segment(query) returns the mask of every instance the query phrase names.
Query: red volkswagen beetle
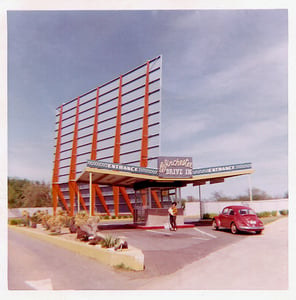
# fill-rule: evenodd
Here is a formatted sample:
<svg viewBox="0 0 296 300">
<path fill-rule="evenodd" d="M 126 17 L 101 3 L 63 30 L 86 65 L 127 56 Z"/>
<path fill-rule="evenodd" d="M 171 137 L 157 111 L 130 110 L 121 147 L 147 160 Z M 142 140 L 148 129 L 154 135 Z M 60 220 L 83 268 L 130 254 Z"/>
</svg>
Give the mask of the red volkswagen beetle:
<svg viewBox="0 0 296 300">
<path fill-rule="evenodd" d="M 260 234 L 264 228 L 262 221 L 258 218 L 254 210 L 249 207 L 245 206 L 238 206 L 234 205 L 225 207 L 219 215 L 213 218 L 212 223 L 212 228 L 216 230 L 221 228 L 225 228 L 230 229 L 233 234 L 237 233 L 238 231 L 242 231 L 255 232 L 258 234 Z"/>
</svg>

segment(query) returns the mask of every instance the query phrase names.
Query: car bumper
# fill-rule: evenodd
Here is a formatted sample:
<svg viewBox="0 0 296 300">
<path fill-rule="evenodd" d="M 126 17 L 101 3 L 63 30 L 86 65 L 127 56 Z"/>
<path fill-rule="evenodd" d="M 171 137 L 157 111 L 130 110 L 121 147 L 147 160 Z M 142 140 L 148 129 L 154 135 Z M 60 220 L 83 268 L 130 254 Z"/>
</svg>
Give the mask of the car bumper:
<svg viewBox="0 0 296 300">
<path fill-rule="evenodd" d="M 237 228 L 240 230 L 243 231 L 255 231 L 264 230 L 264 226 L 241 226 Z"/>
</svg>

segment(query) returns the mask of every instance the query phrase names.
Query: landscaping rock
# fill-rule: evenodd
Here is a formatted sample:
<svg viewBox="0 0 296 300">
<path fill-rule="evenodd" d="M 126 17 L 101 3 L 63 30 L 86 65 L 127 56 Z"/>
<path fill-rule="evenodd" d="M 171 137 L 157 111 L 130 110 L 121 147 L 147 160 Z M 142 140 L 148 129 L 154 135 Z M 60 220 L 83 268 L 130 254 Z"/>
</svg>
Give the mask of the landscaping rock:
<svg viewBox="0 0 296 300">
<path fill-rule="evenodd" d="M 90 235 L 85 231 L 84 231 L 79 228 L 77 228 L 77 239 L 81 240 L 82 241 L 88 241 Z"/>
<path fill-rule="evenodd" d="M 90 236 L 89 239 L 89 245 L 96 245 L 100 243 L 103 238 L 100 236 L 96 236 L 92 238 Z"/>
</svg>

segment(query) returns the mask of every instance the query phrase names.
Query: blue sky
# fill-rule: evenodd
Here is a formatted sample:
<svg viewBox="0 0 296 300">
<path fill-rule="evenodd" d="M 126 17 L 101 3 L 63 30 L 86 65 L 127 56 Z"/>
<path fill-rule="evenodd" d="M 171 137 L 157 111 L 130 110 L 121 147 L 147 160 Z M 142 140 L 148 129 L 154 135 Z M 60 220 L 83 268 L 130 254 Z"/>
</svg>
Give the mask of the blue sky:
<svg viewBox="0 0 296 300">
<path fill-rule="evenodd" d="M 251 178 L 252 186 L 262 189 L 272 196 L 282 197 L 288 189 L 288 10 L 192 10 L 101 11 L 9 11 L 7 16 L 8 54 L 8 176 L 40 180 L 51 181 L 54 143 L 55 109 L 62 103 L 72 99 L 106 82 L 160 54 L 163 55 L 161 155 L 193 156 L 194 168 L 245 162 L 252 162 L 255 172 Z M 202 186 L 203 197 L 210 197 L 213 192 L 217 191 L 230 196 L 246 193 L 249 186 L 248 177 L 242 176 L 219 184 Z M 199 196 L 196 189 L 188 188 L 181 194 Z"/>
</svg>

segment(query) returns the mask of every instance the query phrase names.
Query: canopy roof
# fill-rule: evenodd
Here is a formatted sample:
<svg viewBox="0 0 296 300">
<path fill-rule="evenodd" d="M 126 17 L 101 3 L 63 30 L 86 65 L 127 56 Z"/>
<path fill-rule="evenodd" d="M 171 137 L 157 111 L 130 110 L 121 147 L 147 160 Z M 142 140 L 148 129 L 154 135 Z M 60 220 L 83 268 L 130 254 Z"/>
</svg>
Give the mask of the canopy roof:
<svg viewBox="0 0 296 300">
<path fill-rule="evenodd" d="M 205 184 L 206 182 L 215 183 L 223 182 L 225 178 L 250 174 L 254 172 L 250 163 L 239 164 L 223 166 L 198 169 L 193 169 L 193 176 L 189 178 L 163 178 L 159 177 L 156 169 L 145 168 L 97 161 L 88 161 L 87 166 L 76 181 L 79 182 L 90 182 L 90 172 L 92 182 L 97 184 L 130 187 L 136 189 L 140 189 L 150 187 L 183 187 L 188 184 L 199 185 Z"/>
</svg>

